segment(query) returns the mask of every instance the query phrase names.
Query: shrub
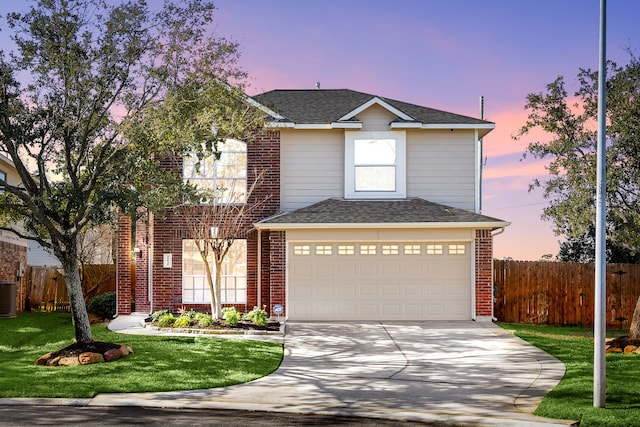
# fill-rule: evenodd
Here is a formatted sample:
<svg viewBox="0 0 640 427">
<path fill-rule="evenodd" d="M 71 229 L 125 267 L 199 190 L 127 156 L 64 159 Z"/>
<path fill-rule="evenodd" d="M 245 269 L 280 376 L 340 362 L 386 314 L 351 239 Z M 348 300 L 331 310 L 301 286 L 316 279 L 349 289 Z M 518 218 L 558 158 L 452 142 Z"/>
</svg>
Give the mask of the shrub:
<svg viewBox="0 0 640 427">
<path fill-rule="evenodd" d="M 98 295 L 90 300 L 89 304 L 87 306 L 87 311 L 98 316 L 103 319 L 112 319 L 116 312 L 116 296 L 115 292 L 109 292 L 102 294 Z"/>
<path fill-rule="evenodd" d="M 197 325 L 200 327 L 204 328 L 209 327 L 213 324 L 213 320 L 212 316 L 209 315 L 204 313 L 199 313 L 199 314 L 196 318 Z"/>
<path fill-rule="evenodd" d="M 174 315 L 171 313 L 167 313 L 160 317 L 157 323 L 159 327 L 168 327 L 172 326 L 176 319 Z"/>
<path fill-rule="evenodd" d="M 225 321 L 225 325 L 229 325 L 232 326 L 237 325 L 239 321 L 241 316 L 239 312 L 237 311 L 235 307 L 226 307 L 222 309 L 222 317 Z"/>
<path fill-rule="evenodd" d="M 192 322 L 192 319 L 187 315 L 182 315 L 176 319 L 175 320 L 172 326 L 175 328 L 185 328 L 190 326 Z"/>
<path fill-rule="evenodd" d="M 182 316 L 189 318 L 191 322 L 194 322 L 199 313 L 194 310 L 195 309 L 190 309 L 188 310 L 183 307 L 178 310 L 178 312 L 182 318 Z"/>
<path fill-rule="evenodd" d="M 268 313 L 264 309 L 260 309 L 256 305 L 252 310 L 244 315 L 244 319 L 250 321 L 256 325 L 261 326 L 266 326 L 268 322 Z"/>
<path fill-rule="evenodd" d="M 151 317 L 153 322 L 157 322 L 164 316 L 168 314 L 172 314 L 170 310 L 160 310 L 153 313 L 152 313 Z"/>
</svg>

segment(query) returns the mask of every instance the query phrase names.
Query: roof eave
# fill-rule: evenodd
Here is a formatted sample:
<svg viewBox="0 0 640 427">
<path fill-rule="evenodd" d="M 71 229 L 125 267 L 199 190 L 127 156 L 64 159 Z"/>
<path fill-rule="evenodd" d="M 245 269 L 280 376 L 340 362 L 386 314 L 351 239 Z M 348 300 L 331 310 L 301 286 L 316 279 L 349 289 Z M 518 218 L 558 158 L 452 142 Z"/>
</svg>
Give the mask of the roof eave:
<svg viewBox="0 0 640 427">
<path fill-rule="evenodd" d="M 308 229 L 404 229 L 408 228 L 417 229 L 437 229 L 450 228 L 460 229 L 464 228 L 469 229 L 488 229 L 493 230 L 503 228 L 511 225 L 511 222 L 501 221 L 493 222 L 412 222 L 390 223 L 265 223 L 259 222 L 254 224 L 255 228 L 259 230 L 269 230 L 278 231 Z"/>
</svg>

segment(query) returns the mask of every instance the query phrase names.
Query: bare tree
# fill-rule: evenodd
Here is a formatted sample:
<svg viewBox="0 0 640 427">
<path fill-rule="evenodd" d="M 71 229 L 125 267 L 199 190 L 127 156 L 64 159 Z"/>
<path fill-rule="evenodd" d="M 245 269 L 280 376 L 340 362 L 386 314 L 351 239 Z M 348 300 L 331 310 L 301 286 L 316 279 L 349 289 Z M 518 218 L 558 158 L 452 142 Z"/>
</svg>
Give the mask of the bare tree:
<svg viewBox="0 0 640 427">
<path fill-rule="evenodd" d="M 208 191 L 203 191 L 204 204 L 194 205 L 186 204 L 179 208 L 178 213 L 182 216 L 189 238 L 193 240 L 204 264 L 206 277 L 211 296 L 211 312 L 214 319 L 221 319 L 222 299 L 221 291 L 223 263 L 232 246 L 236 240 L 245 238 L 254 227 L 251 221 L 254 212 L 262 207 L 269 197 L 258 198 L 254 194 L 254 190 L 263 182 L 266 171 L 254 171 L 251 185 L 247 187 L 243 185 L 224 188 L 219 187 Z"/>
</svg>

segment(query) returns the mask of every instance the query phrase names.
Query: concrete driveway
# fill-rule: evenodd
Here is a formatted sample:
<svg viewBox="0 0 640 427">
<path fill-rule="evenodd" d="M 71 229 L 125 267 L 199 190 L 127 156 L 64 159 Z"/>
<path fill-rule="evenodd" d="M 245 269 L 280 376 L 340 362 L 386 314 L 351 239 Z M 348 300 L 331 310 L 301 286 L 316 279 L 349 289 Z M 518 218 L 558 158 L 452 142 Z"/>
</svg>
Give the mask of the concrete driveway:
<svg viewBox="0 0 640 427">
<path fill-rule="evenodd" d="M 559 361 L 488 322 L 458 322 L 390 323 L 289 323 L 284 337 L 285 357 L 279 369 L 271 375 L 249 383 L 225 388 L 165 393 L 121 394 L 99 395 L 90 401 L 90 405 L 108 406 L 131 405 L 195 408 L 216 408 L 354 415 L 399 420 L 421 421 L 438 424 L 507 426 L 568 425 L 572 422 L 544 419 L 531 415 L 543 397 L 564 375 L 564 367 Z"/>
</svg>

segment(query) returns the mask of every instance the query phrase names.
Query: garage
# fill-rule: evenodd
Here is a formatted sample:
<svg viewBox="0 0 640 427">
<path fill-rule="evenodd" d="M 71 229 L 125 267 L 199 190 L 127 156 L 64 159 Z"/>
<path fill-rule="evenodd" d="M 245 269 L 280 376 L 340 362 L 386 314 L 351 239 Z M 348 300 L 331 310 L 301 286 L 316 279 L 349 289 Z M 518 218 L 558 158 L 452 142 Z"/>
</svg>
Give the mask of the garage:
<svg viewBox="0 0 640 427">
<path fill-rule="evenodd" d="M 467 320 L 472 319 L 472 267 L 471 242 L 352 241 L 342 242 L 294 241 L 287 244 L 287 296 L 288 316 L 290 320 Z"/>
</svg>

